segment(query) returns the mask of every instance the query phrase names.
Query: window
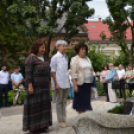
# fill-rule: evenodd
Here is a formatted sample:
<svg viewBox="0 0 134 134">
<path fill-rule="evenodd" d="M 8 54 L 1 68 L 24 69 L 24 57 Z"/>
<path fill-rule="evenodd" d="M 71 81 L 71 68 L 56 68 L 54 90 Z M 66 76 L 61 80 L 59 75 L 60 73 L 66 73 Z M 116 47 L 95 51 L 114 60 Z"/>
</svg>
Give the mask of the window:
<svg viewBox="0 0 134 134">
<path fill-rule="evenodd" d="M 94 25 L 88 25 L 91 27 L 97 27 Z"/>
</svg>

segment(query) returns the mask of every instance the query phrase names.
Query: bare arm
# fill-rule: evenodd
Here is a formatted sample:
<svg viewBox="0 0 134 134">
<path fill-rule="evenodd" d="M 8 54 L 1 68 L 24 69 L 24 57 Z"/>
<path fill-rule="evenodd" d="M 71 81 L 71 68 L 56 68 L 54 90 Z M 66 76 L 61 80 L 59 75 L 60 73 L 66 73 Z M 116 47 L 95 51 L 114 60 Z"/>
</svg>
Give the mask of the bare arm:
<svg viewBox="0 0 134 134">
<path fill-rule="evenodd" d="M 21 80 L 18 82 L 18 84 L 22 83 L 23 79 L 19 79 Z"/>
<path fill-rule="evenodd" d="M 126 78 L 130 79 L 131 77 L 132 79 L 132 76 L 128 76 L 128 70 L 126 73 Z"/>
<path fill-rule="evenodd" d="M 28 90 L 30 95 L 33 94 L 34 89 L 33 88 L 32 83 L 29 83 L 28 86 Z"/>
<path fill-rule="evenodd" d="M 11 81 L 13 84 L 13 85 L 17 86 L 17 82 L 16 84 L 12 78 Z"/>
<path fill-rule="evenodd" d="M 56 76 L 56 72 L 52 72 L 52 76 L 55 84 L 55 89 L 58 90 L 60 89 L 57 83 Z"/>
<path fill-rule="evenodd" d="M 77 92 L 78 92 L 77 80 L 75 79 L 72 80 L 74 87 L 74 91 Z"/>
<path fill-rule="evenodd" d="M 119 80 L 122 80 L 125 76 L 124 74 Z"/>
<path fill-rule="evenodd" d="M 126 76 L 126 78 L 131 78 L 131 76 Z"/>
</svg>

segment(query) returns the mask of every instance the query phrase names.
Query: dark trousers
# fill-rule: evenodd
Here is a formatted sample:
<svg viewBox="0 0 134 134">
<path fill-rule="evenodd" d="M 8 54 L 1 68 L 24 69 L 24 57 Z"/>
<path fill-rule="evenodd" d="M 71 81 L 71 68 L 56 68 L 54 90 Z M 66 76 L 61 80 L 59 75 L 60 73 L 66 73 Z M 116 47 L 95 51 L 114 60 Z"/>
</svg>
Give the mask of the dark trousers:
<svg viewBox="0 0 134 134">
<path fill-rule="evenodd" d="M 125 94 L 125 80 L 120 80 L 120 88 L 119 86 L 120 93 L 120 97 L 123 97 Z"/>
<path fill-rule="evenodd" d="M 106 93 L 106 96 L 107 100 L 105 101 L 109 102 L 109 98 L 108 91 L 108 83 L 103 83 L 103 87 Z"/>
<path fill-rule="evenodd" d="M 131 94 L 133 89 L 134 88 L 134 84 L 132 84 L 128 83 L 128 87 Z"/>
<path fill-rule="evenodd" d="M 3 96 L 2 98 L 3 92 L 5 95 L 5 104 L 7 107 L 8 103 L 8 85 L 4 85 L 0 84 L 0 109 L 2 106 L 2 100 Z"/>
</svg>

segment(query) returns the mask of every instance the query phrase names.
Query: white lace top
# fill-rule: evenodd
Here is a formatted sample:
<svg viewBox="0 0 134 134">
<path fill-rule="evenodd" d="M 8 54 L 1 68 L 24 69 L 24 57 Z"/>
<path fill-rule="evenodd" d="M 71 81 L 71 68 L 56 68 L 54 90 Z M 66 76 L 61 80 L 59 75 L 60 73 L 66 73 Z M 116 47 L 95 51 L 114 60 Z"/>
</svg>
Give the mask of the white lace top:
<svg viewBox="0 0 134 134">
<path fill-rule="evenodd" d="M 84 73 L 84 83 L 93 83 L 91 82 L 92 78 L 90 77 L 93 77 L 92 70 L 92 66 L 90 62 L 89 64 L 89 61 L 85 58 L 81 58 L 82 65 Z"/>
</svg>

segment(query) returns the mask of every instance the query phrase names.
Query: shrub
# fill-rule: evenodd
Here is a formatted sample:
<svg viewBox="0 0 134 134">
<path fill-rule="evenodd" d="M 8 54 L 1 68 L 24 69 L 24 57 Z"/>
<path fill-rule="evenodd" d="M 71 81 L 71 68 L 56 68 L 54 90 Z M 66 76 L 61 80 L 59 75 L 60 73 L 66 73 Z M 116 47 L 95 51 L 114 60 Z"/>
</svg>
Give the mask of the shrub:
<svg viewBox="0 0 134 134">
<path fill-rule="evenodd" d="M 113 108 L 107 111 L 108 113 L 117 114 L 123 114 L 124 105 L 120 105 L 122 106 L 116 106 Z"/>
<path fill-rule="evenodd" d="M 106 94 L 104 89 L 103 88 L 103 83 L 99 82 L 101 81 L 96 81 L 96 84 L 99 97 L 100 96 L 105 96 Z"/>
<path fill-rule="evenodd" d="M 9 105 L 13 105 L 13 91 L 12 90 L 8 92 L 8 103 Z M 22 91 L 21 96 L 22 105 L 24 103 L 25 93 L 25 91 Z M 3 94 L 3 103 L 5 107 L 5 96 Z"/>
<path fill-rule="evenodd" d="M 8 103 L 9 105 L 13 105 L 13 91 L 12 90 L 8 92 Z M 25 91 L 22 91 L 21 95 L 21 99 L 22 105 L 24 103 L 25 95 Z M 5 107 L 5 96 L 3 94 L 3 104 Z M 50 96 L 52 99 L 52 91 L 50 91 Z"/>
</svg>

